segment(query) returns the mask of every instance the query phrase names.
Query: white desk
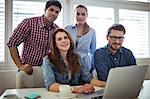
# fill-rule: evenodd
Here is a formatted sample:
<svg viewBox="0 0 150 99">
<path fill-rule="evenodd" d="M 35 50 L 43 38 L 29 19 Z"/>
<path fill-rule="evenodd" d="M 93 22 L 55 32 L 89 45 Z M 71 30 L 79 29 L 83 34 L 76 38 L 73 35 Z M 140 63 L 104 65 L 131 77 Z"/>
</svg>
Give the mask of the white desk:
<svg viewBox="0 0 150 99">
<path fill-rule="evenodd" d="M 41 95 L 42 97 L 39 99 L 58 99 L 59 97 L 58 98 L 59 93 L 55 92 L 50 92 L 48 91 L 44 88 L 28 88 L 26 89 L 8 89 L 4 92 L 0 98 L 1 99 L 3 99 L 4 96 L 8 94 L 15 94 L 19 96 L 21 98 L 19 99 L 24 99 L 23 97 L 31 93 L 37 93 Z M 141 99 L 150 99 L 150 80 L 145 80 L 143 84 L 143 88 L 141 90 L 138 98 Z M 72 98 L 75 99 L 89 99 L 93 97 L 99 96 L 103 88 L 99 87 L 95 87 L 96 91 L 96 93 L 90 94 L 89 95 L 81 94 L 82 95 L 74 94 L 78 96 L 78 98 Z"/>
<path fill-rule="evenodd" d="M 150 80 L 145 80 L 143 84 L 143 88 L 141 90 L 138 98 L 141 99 L 150 99 Z"/>
<path fill-rule="evenodd" d="M 1 99 L 3 99 L 4 96 L 8 94 L 15 94 L 20 97 L 18 98 L 20 99 L 24 99 L 24 96 L 26 96 L 32 93 L 36 93 L 41 95 L 42 97 L 38 99 L 59 99 L 59 93 L 57 92 L 51 92 L 46 90 L 46 88 L 27 88 L 25 89 L 8 89 L 4 92 L 0 98 Z M 95 87 L 96 91 L 95 89 L 96 92 L 91 94 L 86 95 L 84 94 L 73 94 L 76 96 L 72 99 L 91 99 L 93 97 L 99 96 L 100 91 L 103 91 L 103 88 L 101 87 Z"/>
</svg>

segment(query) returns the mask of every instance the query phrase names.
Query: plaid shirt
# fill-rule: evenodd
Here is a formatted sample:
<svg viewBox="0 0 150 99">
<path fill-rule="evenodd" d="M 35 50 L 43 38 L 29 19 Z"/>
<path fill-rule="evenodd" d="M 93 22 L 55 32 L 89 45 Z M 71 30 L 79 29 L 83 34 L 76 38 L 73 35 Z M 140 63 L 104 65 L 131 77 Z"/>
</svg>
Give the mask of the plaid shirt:
<svg viewBox="0 0 150 99">
<path fill-rule="evenodd" d="M 44 20 L 44 16 L 40 16 L 42 17 L 36 17 L 24 19 L 18 26 L 14 31 L 12 36 L 10 38 L 9 42 L 7 43 L 8 47 L 16 47 L 20 45 L 23 41 L 23 48 L 22 53 L 21 60 L 23 64 L 29 64 L 33 66 L 37 65 L 41 65 L 42 63 L 43 57 L 49 52 L 50 48 L 50 44 L 52 44 L 51 38 L 53 33 L 58 27 L 57 25 L 53 23 L 52 25 L 48 27 L 45 22 Z"/>
</svg>

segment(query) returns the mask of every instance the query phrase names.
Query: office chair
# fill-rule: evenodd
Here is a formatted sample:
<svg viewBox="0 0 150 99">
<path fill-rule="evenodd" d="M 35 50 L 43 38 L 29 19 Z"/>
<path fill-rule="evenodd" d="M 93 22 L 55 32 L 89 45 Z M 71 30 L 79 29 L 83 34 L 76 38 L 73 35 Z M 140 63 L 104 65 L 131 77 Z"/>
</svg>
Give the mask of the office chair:
<svg viewBox="0 0 150 99">
<path fill-rule="evenodd" d="M 27 73 L 23 71 L 19 71 L 16 75 L 16 89 L 27 88 L 37 88 L 44 87 L 43 76 L 42 72 L 42 68 L 39 66 L 34 66 L 33 69 L 33 74 L 32 75 L 28 75 Z"/>
<path fill-rule="evenodd" d="M 147 72 L 145 76 L 145 80 L 150 80 L 150 64 L 147 70 Z"/>
</svg>

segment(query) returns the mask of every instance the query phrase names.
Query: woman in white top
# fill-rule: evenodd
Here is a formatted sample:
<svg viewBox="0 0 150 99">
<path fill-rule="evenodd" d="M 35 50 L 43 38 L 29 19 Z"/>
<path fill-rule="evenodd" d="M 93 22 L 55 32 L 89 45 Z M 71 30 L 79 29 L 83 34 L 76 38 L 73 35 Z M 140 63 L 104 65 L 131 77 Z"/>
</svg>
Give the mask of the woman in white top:
<svg viewBox="0 0 150 99">
<path fill-rule="evenodd" d="M 78 5 L 75 10 L 76 16 L 76 24 L 72 25 L 69 25 L 65 27 L 67 31 L 68 30 L 70 32 L 72 37 L 75 44 L 75 47 L 76 51 L 79 55 L 81 59 L 82 64 L 84 64 L 84 66 L 87 66 L 89 71 L 92 72 L 93 68 L 93 55 L 96 49 L 96 35 L 95 30 L 88 25 L 86 21 L 87 17 L 88 17 L 88 13 L 87 8 L 83 5 Z"/>
</svg>

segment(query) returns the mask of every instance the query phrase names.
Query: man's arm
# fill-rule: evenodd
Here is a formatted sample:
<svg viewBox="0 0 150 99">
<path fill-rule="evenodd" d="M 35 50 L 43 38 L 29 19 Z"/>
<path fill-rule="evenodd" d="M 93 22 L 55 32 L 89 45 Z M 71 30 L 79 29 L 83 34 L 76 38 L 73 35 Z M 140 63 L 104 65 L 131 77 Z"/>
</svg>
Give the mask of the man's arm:
<svg viewBox="0 0 150 99">
<path fill-rule="evenodd" d="M 132 52 L 132 51 L 129 50 L 128 54 L 127 55 L 129 56 L 127 56 L 129 64 L 130 65 L 136 65 L 136 60 Z"/>
<path fill-rule="evenodd" d="M 90 82 L 90 84 L 92 84 L 94 86 L 105 87 L 106 83 L 105 81 L 101 81 L 96 79 L 92 79 Z"/>
<path fill-rule="evenodd" d="M 28 64 L 23 65 L 20 58 L 18 50 L 16 47 L 9 47 L 10 53 L 12 58 L 14 62 L 18 68 L 20 70 L 24 71 L 28 74 L 32 74 L 33 70 L 32 66 Z"/>
<path fill-rule="evenodd" d="M 98 79 L 104 81 L 108 80 L 107 79 L 108 74 L 109 70 L 107 63 L 107 60 L 105 58 L 105 54 L 103 49 L 97 49 L 94 54 L 94 63 L 97 73 Z"/>
<path fill-rule="evenodd" d="M 94 53 L 96 49 L 96 33 L 94 29 L 93 31 L 94 33 L 93 34 L 92 41 L 90 46 L 90 50 L 91 60 L 92 69 L 94 70 L 95 66 L 94 68 Z M 92 71 L 91 70 L 91 72 L 92 72 Z"/>
<path fill-rule="evenodd" d="M 9 48 L 11 56 L 14 62 L 17 66 L 19 69 L 20 70 L 24 71 L 29 74 L 32 74 L 33 70 L 32 66 L 28 64 L 24 64 L 22 63 L 20 58 L 19 55 L 18 49 L 17 46 L 21 44 L 28 36 L 30 34 L 29 21 L 28 19 L 24 19 L 16 28 L 13 33 L 13 34 L 10 38 L 9 42 L 7 44 Z"/>
<path fill-rule="evenodd" d="M 19 53 L 17 48 L 15 47 L 9 47 L 9 50 L 12 58 L 17 67 L 19 68 L 23 65 L 19 56 Z"/>
</svg>

